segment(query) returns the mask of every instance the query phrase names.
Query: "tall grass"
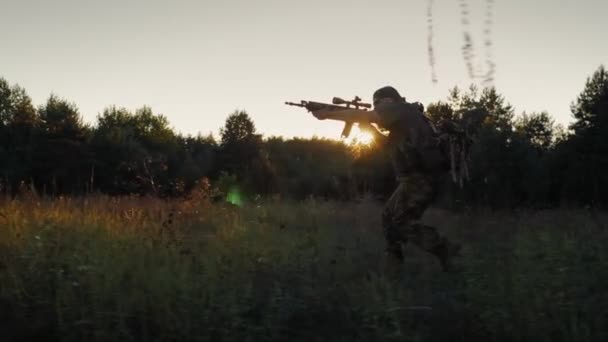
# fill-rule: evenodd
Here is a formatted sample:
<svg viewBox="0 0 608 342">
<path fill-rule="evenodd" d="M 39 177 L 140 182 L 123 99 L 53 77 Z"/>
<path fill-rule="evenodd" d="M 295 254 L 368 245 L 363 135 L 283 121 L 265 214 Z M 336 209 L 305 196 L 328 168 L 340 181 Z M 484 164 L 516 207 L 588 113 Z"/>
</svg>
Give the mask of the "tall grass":
<svg viewBox="0 0 608 342">
<path fill-rule="evenodd" d="M 407 260 L 398 276 L 385 276 L 379 204 L 371 202 L 349 203 L 307 201 L 294 203 L 274 201 L 237 207 L 226 204 L 212 204 L 204 200 L 166 201 L 149 198 L 94 197 L 47 200 L 35 197 L 13 200 L 3 199 L 0 205 L 0 331 L 2 340 L 123 341 L 208 341 L 356 341 L 478 340 L 515 341 L 608 341 L 608 264 L 606 215 L 582 210 L 504 213 L 478 211 L 456 214 L 432 209 L 424 220 L 439 227 L 441 232 L 464 245 L 460 272 L 442 273 L 435 259 L 411 246 L 406 249 Z"/>
</svg>

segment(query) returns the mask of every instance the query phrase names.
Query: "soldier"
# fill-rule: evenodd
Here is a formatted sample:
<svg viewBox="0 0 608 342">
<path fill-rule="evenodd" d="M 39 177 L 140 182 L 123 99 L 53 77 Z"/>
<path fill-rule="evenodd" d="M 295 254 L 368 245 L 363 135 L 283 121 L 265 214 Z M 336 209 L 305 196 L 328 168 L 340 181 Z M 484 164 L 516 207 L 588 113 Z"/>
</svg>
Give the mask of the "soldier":
<svg viewBox="0 0 608 342">
<path fill-rule="evenodd" d="M 410 242 L 438 257 L 444 272 L 451 268 L 450 258 L 458 253 L 460 246 L 451 243 L 437 233 L 436 229 L 419 221 L 427 207 L 432 203 L 437 194 L 439 176 L 447 171 L 449 164 L 439 151 L 434 128 L 423 114 L 423 106 L 418 103 L 407 103 L 395 88 L 389 86 L 378 89 L 373 96 L 374 110 L 368 111 L 349 109 L 342 111 L 328 111 L 324 110 L 312 111 L 316 118 L 359 122 L 359 127 L 373 133 L 376 141 L 384 145 L 389 149 L 398 185 L 386 204 L 382 214 L 383 231 L 387 245 L 386 252 L 389 265 L 399 265 L 403 263 L 402 244 Z M 390 132 L 387 138 L 370 124 L 374 123 Z"/>
</svg>

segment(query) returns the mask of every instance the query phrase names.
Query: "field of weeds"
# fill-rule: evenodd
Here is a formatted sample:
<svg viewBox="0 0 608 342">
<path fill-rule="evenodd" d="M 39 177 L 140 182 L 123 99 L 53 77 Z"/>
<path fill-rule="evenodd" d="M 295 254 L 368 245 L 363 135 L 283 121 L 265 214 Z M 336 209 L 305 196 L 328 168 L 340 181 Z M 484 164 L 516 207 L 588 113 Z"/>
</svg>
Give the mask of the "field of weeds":
<svg viewBox="0 0 608 342">
<path fill-rule="evenodd" d="M 295 202 L 265 202 L 239 207 L 202 201 L 168 201 L 146 198 L 91 197 L 48 200 L 33 197 L 0 201 L 0 333 L 3 341 L 374 341 L 608 341 L 608 215 L 594 211 L 569 209 L 534 212 L 493 212 L 481 210 L 453 213 L 436 209 L 428 212 L 424 220 L 440 228 L 440 232 L 463 245 L 459 272 L 442 273 L 436 260 L 412 246 L 406 248 L 407 259 L 399 277 L 387 277 L 383 271 L 383 242 L 380 225 L 381 204 L 370 201 L 351 203 L 313 201 Z"/>
</svg>

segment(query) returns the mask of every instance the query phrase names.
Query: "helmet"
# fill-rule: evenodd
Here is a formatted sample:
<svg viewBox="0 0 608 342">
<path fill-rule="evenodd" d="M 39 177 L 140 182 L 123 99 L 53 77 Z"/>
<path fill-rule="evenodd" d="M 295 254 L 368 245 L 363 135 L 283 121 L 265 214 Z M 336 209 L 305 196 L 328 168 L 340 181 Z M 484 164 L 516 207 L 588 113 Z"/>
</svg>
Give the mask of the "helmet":
<svg viewBox="0 0 608 342">
<path fill-rule="evenodd" d="M 373 95 L 373 101 L 375 105 L 380 99 L 385 98 L 391 98 L 395 100 L 400 102 L 405 100 L 399 93 L 396 89 L 390 86 L 385 86 L 375 91 Z"/>
</svg>

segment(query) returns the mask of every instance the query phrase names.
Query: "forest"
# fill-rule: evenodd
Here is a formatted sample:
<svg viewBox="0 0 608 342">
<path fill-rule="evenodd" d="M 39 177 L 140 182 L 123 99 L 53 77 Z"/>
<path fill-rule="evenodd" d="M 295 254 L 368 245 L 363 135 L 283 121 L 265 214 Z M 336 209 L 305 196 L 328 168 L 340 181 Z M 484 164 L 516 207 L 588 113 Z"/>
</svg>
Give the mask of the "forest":
<svg viewBox="0 0 608 342">
<path fill-rule="evenodd" d="M 227 198 L 231 194 L 244 201 L 271 196 L 298 199 L 312 197 L 347 200 L 368 196 L 381 199 L 389 195 L 394 185 L 390 161 L 381 148 L 373 144 L 365 145 L 322 138 L 303 138 L 265 137 L 257 131 L 251 115 L 243 110 L 228 114 L 219 136 L 186 136 L 173 130 L 168 119 L 170 113 L 158 114 L 146 106 L 134 111 L 110 105 L 100 113 L 95 124 L 85 124 L 76 104 L 52 94 L 45 103 L 35 107 L 25 89 L 0 78 L 0 170 L 2 191 L 13 196 L 25 190 L 43 196 L 82 195 L 97 193 L 116 195 L 150 195 L 164 198 L 186 196 L 195 189 L 208 191 L 210 196 Z M 481 108 L 489 112 L 470 154 L 471 179 L 462 189 L 447 182 L 442 203 L 447 206 L 483 204 L 495 208 L 534 207 L 555 207 L 565 205 L 602 206 L 608 202 L 608 78 L 604 67 L 600 66 L 581 86 L 581 94 L 573 94 L 571 110 L 574 121 L 567 127 L 556 125 L 549 112 L 517 112 L 495 88 L 452 89 L 445 100 L 426 104 L 426 115 L 434 122 L 458 117 L 467 110 Z M 212 127 L 201 127 L 200 131 L 209 131 Z"/>
</svg>

